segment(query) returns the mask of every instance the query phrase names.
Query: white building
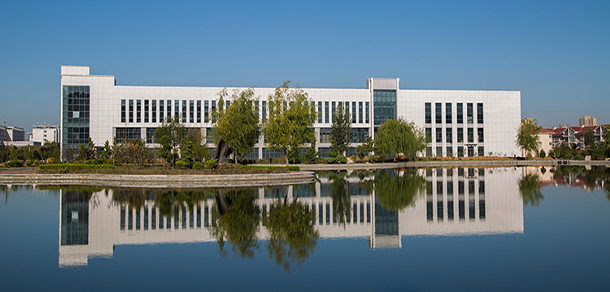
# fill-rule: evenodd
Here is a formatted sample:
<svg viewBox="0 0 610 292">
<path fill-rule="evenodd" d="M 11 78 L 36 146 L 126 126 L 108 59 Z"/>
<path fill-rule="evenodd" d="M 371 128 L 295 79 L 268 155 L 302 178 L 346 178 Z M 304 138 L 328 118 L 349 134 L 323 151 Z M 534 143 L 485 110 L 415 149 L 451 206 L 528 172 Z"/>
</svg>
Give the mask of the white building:
<svg viewBox="0 0 610 292">
<path fill-rule="evenodd" d="M 60 127 L 51 125 L 34 125 L 32 131 L 30 141 L 40 143 L 41 145 L 48 141 L 53 142 L 59 143 L 60 139 Z"/>
<path fill-rule="evenodd" d="M 22 128 L 11 126 L 0 126 L 0 141 L 9 142 L 26 141 L 25 138 L 26 137 L 25 130 Z"/>
<path fill-rule="evenodd" d="M 520 154 L 515 142 L 521 116 L 519 91 L 418 90 L 399 89 L 399 79 L 385 79 L 369 78 L 365 89 L 337 89 L 303 88 L 314 103 L 319 115 L 314 127 L 318 138 L 317 146 L 323 156 L 329 154 L 331 145 L 329 137 L 333 114 L 338 106 L 347 106 L 352 116 L 352 144 L 348 155 L 355 154 L 354 148 L 375 132 L 379 125 L 388 119 L 400 117 L 407 121 L 413 121 L 418 127 L 425 128 L 432 141 L 425 154 L 429 156 L 472 156 L 488 154 L 503 156 L 511 156 Z M 78 148 L 78 144 L 86 144 L 89 136 L 96 145 L 102 145 L 107 141 L 140 138 L 153 146 L 154 142 L 153 132 L 168 115 L 179 115 L 187 128 L 200 128 L 205 134 L 211 131 L 210 115 L 216 104 L 221 87 L 168 87 L 146 86 L 117 86 L 113 75 L 90 75 L 87 66 L 61 66 L 61 102 L 62 152 L 67 148 Z M 252 159 L 281 157 L 281 154 L 265 147 L 262 136 L 254 151 L 246 157 Z M 266 104 L 268 96 L 275 88 L 255 88 L 255 93 L 260 98 L 259 110 L 263 119 L 266 115 Z"/>
</svg>

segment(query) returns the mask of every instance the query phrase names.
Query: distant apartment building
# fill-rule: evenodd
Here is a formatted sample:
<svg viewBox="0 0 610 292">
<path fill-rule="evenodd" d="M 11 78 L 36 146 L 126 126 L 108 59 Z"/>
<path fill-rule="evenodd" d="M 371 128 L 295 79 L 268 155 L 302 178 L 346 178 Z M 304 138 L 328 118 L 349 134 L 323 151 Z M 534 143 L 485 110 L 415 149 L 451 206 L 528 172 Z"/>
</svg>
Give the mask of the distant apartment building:
<svg viewBox="0 0 610 292">
<path fill-rule="evenodd" d="M 43 145 L 46 141 L 60 143 L 60 127 L 52 125 L 34 125 L 32 131 L 30 141 L 37 142 Z"/>
<path fill-rule="evenodd" d="M 0 141 L 5 142 L 10 142 L 25 141 L 26 134 L 24 129 L 22 128 L 11 126 L 0 126 Z"/>
<path fill-rule="evenodd" d="M 584 116 L 579 119 L 579 127 L 592 126 L 597 126 L 597 119 L 589 116 Z"/>
<path fill-rule="evenodd" d="M 545 128 L 541 129 L 538 135 L 538 139 L 540 148 L 539 150 L 543 150 L 548 156 L 549 150 L 550 152 L 553 148 L 553 136 L 554 130 L 552 129 L 543 129 Z"/>
<path fill-rule="evenodd" d="M 549 134 L 552 136 L 552 148 L 563 145 L 567 145 L 571 147 L 584 148 L 585 146 L 585 134 L 589 131 L 593 132 L 594 136 L 594 142 L 597 144 L 604 141 L 603 135 L 606 133 L 607 129 L 604 125 L 597 125 L 595 126 L 581 126 L 577 127 L 573 126 L 556 127 L 547 129 L 542 129 L 539 138 L 541 143 L 543 143 L 541 136 L 542 137 Z M 544 145 L 540 146 L 544 148 Z"/>
</svg>

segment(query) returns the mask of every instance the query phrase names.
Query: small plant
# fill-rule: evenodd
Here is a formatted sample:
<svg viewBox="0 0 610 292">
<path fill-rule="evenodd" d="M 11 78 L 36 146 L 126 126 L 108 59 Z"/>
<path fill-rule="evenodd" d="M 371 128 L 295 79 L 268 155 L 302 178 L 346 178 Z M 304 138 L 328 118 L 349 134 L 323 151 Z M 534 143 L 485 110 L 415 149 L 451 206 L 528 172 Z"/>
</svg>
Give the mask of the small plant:
<svg viewBox="0 0 610 292">
<path fill-rule="evenodd" d="M 567 154 L 562 157 L 565 159 L 572 159 L 575 157 L 571 154 Z"/>
<path fill-rule="evenodd" d="M 200 170 L 205 168 L 205 165 L 201 162 L 195 162 L 193 165 L 193 169 L 195 169 Z"/>
<path fill-rule="evenodd" d="M 175 166 L 180 169 L 186 169 L 191 168 L 188 166 L 190 166 L 188 162 L 183 160 L 178 160 L 177 162 L 176 160 Z"/>
<path fill-rule="evenodd" d="M 347 163 L 347 157 L 346 157 L 342 155 L 338 155 L 336 158 L 336 160 L 338 163 L 345 164 Z"/>
<path fill-rule="evenodd" d="M 24 163 L 24 161 L 22 160 L 12 160 L 4 164 L 8 167 L 22 167 Z"/>
<path fill-rule="evenodd" d="M 216 168 L 217 164 L 218 163 L 214 160 L 207 160 L 205 163 L 205 167 L 208 169 L 212 169 Z"/>
<path fill-rule="evenodd" d="M 377 156 L 373 155 L 372 155 L 368 157 L 370 162 L 372 163 L 376 163 L 380 161 L 379 160 Z"/>
<path fill-rule="evenodd" d="M 581 155 L 579 154 L 574 157 L 576 160 L 582 160 L 585 158 Z"/>
<path fill-rule="evenodd" d="M 539 157 L 541 158 L 545 158 L 546 156 L 546 152 L 544 150 L 540 150 Z"/>
<path fill-rule="evenodd" d="M 336 163 L 337 159 L 333 157 L 326 157 L 328 158 L 324 158 L 324 163 L 327 164 L 332 164 Z"/>
<path fill-rule="evenodd" d="M 379 161 L 384 162 L 387 160 L 387 156 L 384 152 L 384 154 L 379 155 Z"/>
</svg>

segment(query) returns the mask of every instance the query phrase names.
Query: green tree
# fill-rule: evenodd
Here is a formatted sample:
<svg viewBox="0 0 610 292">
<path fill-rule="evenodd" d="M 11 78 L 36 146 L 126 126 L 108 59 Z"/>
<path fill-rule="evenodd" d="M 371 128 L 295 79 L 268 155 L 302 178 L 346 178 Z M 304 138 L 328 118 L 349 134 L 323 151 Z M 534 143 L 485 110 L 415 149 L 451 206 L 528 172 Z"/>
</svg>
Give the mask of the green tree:
<svg viewBox="0 0 610 292">
<path fill-rule="evenodd" d="M 368 155 L 375 150 L 374 146 L 374 142 L 371 136 L 368 136 L 366 140 L 360 145 L 356 147 L 356 153 L 357 151 L 359 157 L 362 158 Z"/>
<path fill-rule="evenodd" d="M 538 139 L 538 134 L 542 128 L 538 125 L 538 121 L 535 119 L 527 118 L 522 120 L 517 134 L 517 145 L 529 156 L 531 152 L 537 152 L 539 144 Z"/>
<path fill-rule="evenodd" d="M 174 117 L 168 117 L 159 127 L 155 129 L 154 136 L 157 142 L 158 140 L 162 146 L 162 150 L 160 152 L 161 157 L 165 158 L 169 162 L 171 163 L 172 167 L 175 165 L 175 161 L 178 154 L 178 150 L 179 146 L 186 136 L 186 129 L 184 124 L 180 123 L 180 120 L 178 116 Z"/>
<path fill-rule="evenodd" d="M 275 259 L 276 264 L 282 267 L 287 272 L 291 272 L 291 263 L 295 263 L 298 268 L 317 247 L 317 240 L 319 237 L 319 233 L 314 227 L 314 222 L 317 215 L 303 204 L 294 199 L 289 202 L 286 196 L 282 202 L 280 198 L 271 207 L 269 213 L 264 222 L 269 232 L 269 239 L 267 242 L 267 248 L 270 259 Z"/>
<path fill-rule="evenodd" d="M 80 145 L 79 146 L 79 152 L 77 157 L 76 158 L 77 160 L 84 161 L 92 159 L 96 159 L 96 153 L 95 146 L 91 138 L 89 136 L 88 141 L 88 142 L 86 146 L 82 144 Z"/>
<path fill-rule="evenodd" d="M 289 164 L 288 155 L 288 149 L 300 149 L 304 144 L 315 140 L 315 133 L 313 130 L 313 125 L 317 115 L 313 104 L 306 93 L 297 85 L 294 89 L 290 90 L 290 81 L 287 81 L 281 86 L 275 89 L 274 93 L 270 94 L 268 100 L 269 115 L 264 127 L 263 132 L 267 141 L 268 147 L 284 153 L 286 164 Z"/>
<path fill-rule="evenodd" d="M 101 154 L 101 157 L 104 159 L 108 159 L 112 157 L 112 150 L 108 140 L 106 140 L 104 146 L 103 150 Z"/>
<path fill-rule="evenodd" d="M 593 144 L 594 146 L 595 138 L 593 131 L 590 129 L 588 129 L 586 133 L 584 135 L 584 143 L 586 147 L 586 148 L 590 148 Z"/>
<path fill-rule="evenodd" d="M 341 105 L 337 109 L 333 117 L 333 122 L 331 128 L 330 135 L 333 152 L 338 155 L 344 155 L 348 149 L 350 144 L 351 124 L 351 119 L 349 111 Z"/>
<path fill-rule="evenodd" d="M 413 122 L 408 123 L 401 119 L 388 119 L 380 126 L 378 131 L 375 135 L 375 151 L 381 154 L 393 153 L 397 154 L 401 153 L 412 158 L 416 157 L 417 153 L 423 151 L 427 144 L 425 135 L 423 130 L 416 127 Z"/>
<path fill-rule="evenodd" d="M 258 142 L 261 132 L 261 128 L 255 106 L 255 102 L 258 101 L 253 88 L 249 88 L 245 90 L 235 90 L 231 97 L 233 101 L 228 108 L 218 115 L 218 121 L 214 127 L 214 137 L 222 137 L 224 141 L 235 149 L 236 157 L 242 157 L 253 151 L 254 145 Z M 224 101 L 223 95 L 226 95 L 226 89 L 219 94 Z"/>
<path fill-rule="evenodd" d="M 311 163 L 315 163 L 316 160 L 320 152 L 315 150 L 316 146 L 316 141 L 315 139 L 311 142 L 310 146 L 305 154 L 304 159 L 303 157 L 303 162 L 306 163 L 310 164 Z"/>
</svg>

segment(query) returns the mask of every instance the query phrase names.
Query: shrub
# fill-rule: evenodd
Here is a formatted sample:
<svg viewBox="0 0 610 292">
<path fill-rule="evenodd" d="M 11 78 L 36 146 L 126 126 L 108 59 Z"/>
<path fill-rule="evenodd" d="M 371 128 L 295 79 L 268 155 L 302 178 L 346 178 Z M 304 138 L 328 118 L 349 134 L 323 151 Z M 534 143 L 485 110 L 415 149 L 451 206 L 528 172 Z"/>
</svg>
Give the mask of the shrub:
<svg viewBox="0 0 610 292">
<path fill-rule="evenodd" d="M 379 155 L 379 161 L 381 162 L 385 162 L 387 158 L 387 156 L 384 152 L 384 154 Z"/>
<path fill-rule="evenodd" d="M 555 158 L 555 152 L 552 150 L 549 151 L 549 155 L 551 158 Z"/>
<path fill-rule="evenodd" d="M 193 165 L 193 169 L 198 169 L 198 170 L 206 168 L 205 167 L 205 165 L 201 162 L 195 162 Z"/>
<path fill-rule="evenodd" d="M 369 161 L 372 163 L 377 163 L 379 160 L 377 156 L 373 155 L 369 156 Z"/>
<path fill-rule="evenodd" d="M 39 169 L 44 170 L 60 169 L 63 170 L 71 170 L 92 169 L 112 169 L 116 168 L 112 165 L 104 164 L 71 164 L 67 163 L 69 164 L 44 164 L 39 166 Z"/>
<path fill-rule="evenodd" d="M 332 157 L 326 157 L 328 158 L 324 158 L 324 163 L 328 164 L 332 164 L 336 163 L 336 158 Z"/>
<path fill-rule="evenodd" d="M 545 158 L 546 156 L 546 152 L 544 150 L 540 150 L 539 157 L 541 158 Z"/>
<path fill-rule="evenodd" d="M 207 160 L 205 163 L 205 167 L 209 169 L 212 169 L 216 167 L 217 166 L 217 162 L 214 160 Z"/>
<path fill-rule="evenodd" d="M 579 154 L 574 157 L 574 158 L 578 160 L 582 160 L 585 158 L 581 155 Z"/>
<path fill-rule="evenodd" d="M 338 155 L 336 158 L 336 160 L 338 163 L 345 164 L 347 163 L 347 157 L 343 155 Z"/>
<path fill-rule="evenodd" d="M 572 159 L 575 157 L 571 154 L 567 154 L 562 157 L 565 159 Z"/>
<path fill-rule="evenodd" d="M 175 162 L 175 166 L 180 169 L 185 169 L 190 168 L 189 165 L 189 163 L 183 160 L 179 160 Z"/>
<path fill-rule="evenodd" d="M 14 160 L 7 162 L 5 165 L 8 167 L 22 167 L 24 163 L 24 161 L 22 160 Z"/>
<path fill-rule="evenodd" d="M 287 166 L 288 170 L 293 171 L 300 171 L 300 167 L 298 166 L 288 166 L 288 168 Z"/>
</svg>

